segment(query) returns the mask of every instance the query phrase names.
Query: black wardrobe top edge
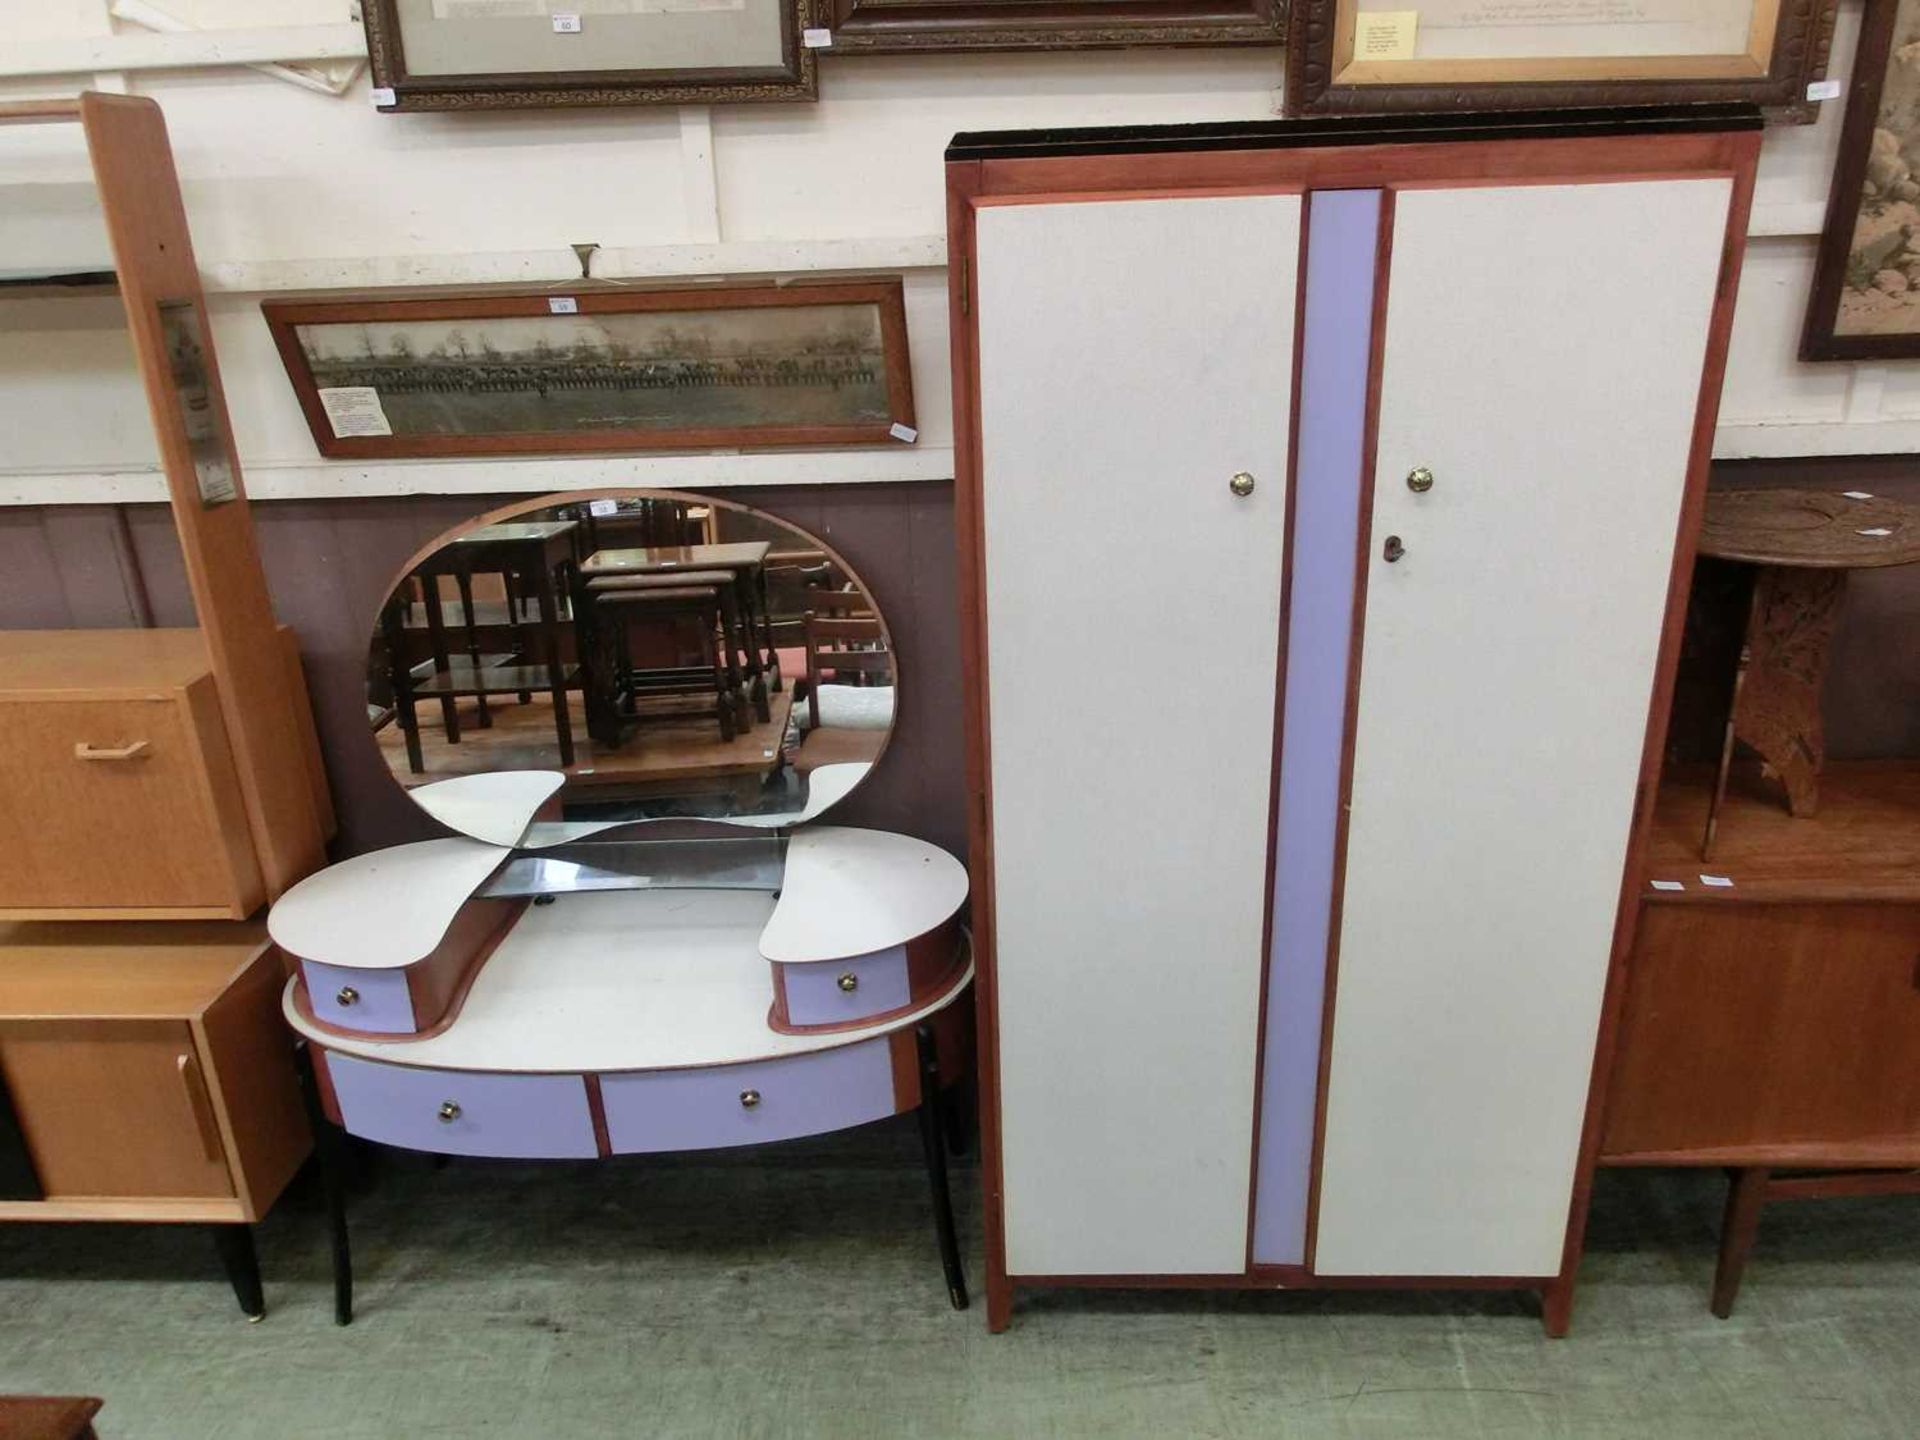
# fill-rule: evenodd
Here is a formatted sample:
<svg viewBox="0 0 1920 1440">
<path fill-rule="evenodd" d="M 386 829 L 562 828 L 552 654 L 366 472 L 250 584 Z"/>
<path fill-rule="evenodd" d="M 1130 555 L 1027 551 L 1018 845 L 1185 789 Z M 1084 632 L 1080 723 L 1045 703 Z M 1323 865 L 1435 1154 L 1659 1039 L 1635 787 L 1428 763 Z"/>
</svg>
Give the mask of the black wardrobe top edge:
<svg viewBox="0 0 1920 1440">
<path fill-rule="evenodd" d="M 1189 151 L 1269 149 L 1389 143 L 1559 138 L 1758 130 L 1764 121 L 1757 106 L 1744 103 L 1709 104 L 1379 116 L 1330 116 L 1271 121 L 972 132 L 956 133 L 944 155 L 948 161 Z"/>
</svg>

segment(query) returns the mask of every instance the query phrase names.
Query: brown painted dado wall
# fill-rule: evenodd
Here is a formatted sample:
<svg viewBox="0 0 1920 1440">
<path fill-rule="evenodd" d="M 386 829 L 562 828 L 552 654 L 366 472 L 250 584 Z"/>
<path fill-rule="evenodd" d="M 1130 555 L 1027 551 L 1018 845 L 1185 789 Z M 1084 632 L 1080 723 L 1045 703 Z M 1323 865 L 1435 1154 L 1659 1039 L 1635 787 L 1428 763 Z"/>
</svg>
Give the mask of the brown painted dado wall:
<svg viewBox="0 0 1920 1440">
<path fill-rule="evenodd" d="M 897 726 L 882 763 L 858 792 L 834 812 L 835 822 L 908 832 L 964 854 L 965 827 L 952 486 L 943 484 L 728 489 L 726 496 L 792 522 L 839 550 L 873 591 L 894 637 L 900 679 Z M 263 502 L 254 505 L 257 535 L 277 615 L 298 632 L 341 827 L 335 857 L 443 833 L 408 802 L 377 754 L 366 721 L 364 683 L 368 638 L 388 586 L 418 547 L 478 513 L 533 496 L 471 495 Z M 125 506 L 130 545 L 119 537 L 117 506 L 0 509 L 0 628 L 90 628 L 137 625 L 138 586 L 143 581 L 155 625 L 191 626 L 195 619 L 170 515 L 163 505 Z"/>
<path fill-rule="evenodd" d="M 965 824 L 952 495 L 947 484 L 728 489 L 725 495 L 791 521 L 838 549 L 868 583 L 888 620 L 898 650 L 901 690 L 897 731 L 879 770 L 834 816 L 842 823 L 900 830 L 964 853 Z M 262 553 L 278 617 L 298 629 L 342 827 L 335 853 L 343 855 L 437 833 L 390 779 L 367 732 L 362 688 L 367 638 L 386 587 L 413 552 L 432 537 L 515 496 L 423 497 L 266 502 L 254 508 Z M 0 509 L 0 629 L 135 625 L 142 583 L 156 625 L 194 623 L 170 516 L 162 506 L 128 506 L 124 541 L 116 506 Z M 1827 696 L 1828 746 L 1835 757 L 1920 756 L 1920 566 L 1856 575 L 1838 640 Z M 1717 468 L 1715 484 L 1813 484 L 1832 489 L 1862 489 L 1920 503 L 1920 465 L 1904 456 L 1731 463 Z M 1071 729 L 1076 705 L 1133 705 L 1149 724 L 1153 676 L 1116 676 L 1110 696 L 1060 696 L 1059 723 Z"/>
</svg>

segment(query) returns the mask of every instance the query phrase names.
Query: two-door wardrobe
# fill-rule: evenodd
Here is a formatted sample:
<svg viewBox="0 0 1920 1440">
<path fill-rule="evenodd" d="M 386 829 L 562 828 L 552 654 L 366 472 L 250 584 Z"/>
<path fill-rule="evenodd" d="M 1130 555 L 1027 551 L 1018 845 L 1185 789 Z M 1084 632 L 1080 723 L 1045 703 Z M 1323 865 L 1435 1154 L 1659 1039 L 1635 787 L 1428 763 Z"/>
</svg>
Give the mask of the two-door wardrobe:
<svg viewBox="0 0 1920 1440">
<path fill-rule="evenodd" d="M 989 1326 L 1006 1326 L 1016 1286 L 1468 1286 L 1540 1290 L 1550 1332 L 1566 1329 L 1597 1137 L 1596 1097 L 1635 909 L 1627 880 L 1648 819 L 1702 502 L 1760 134 L 1753 110 L 1696 108 L 960 135 L 948 152 L 957 470 L 987 1193 Z"/>
</svg>

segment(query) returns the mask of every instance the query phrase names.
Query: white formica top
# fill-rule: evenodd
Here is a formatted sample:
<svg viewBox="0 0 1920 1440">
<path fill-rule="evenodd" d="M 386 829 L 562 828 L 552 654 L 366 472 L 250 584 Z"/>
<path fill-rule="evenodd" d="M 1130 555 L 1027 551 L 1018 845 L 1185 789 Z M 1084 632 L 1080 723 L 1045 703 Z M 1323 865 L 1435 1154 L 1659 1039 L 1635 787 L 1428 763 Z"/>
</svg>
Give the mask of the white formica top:
<svg viewBox="0 0 1920 1440">
<path fill-rule="evenodd" d="M 408 793 L 413 802 L 439 822 L 460 833 L 491 844 L 510 847 L 518 843 L 540 808 L 566 781 L 563 772 L 548 770 L 513 770 L 456 777 L 412 788 Z"/>
<path fill-rule="evenodd" d="M 749 1062 L 837 1048 L 905 1028 L 950 1004 L 972 978 L 972 962 L 947 990 L 913 1012 L 861 1029 L 803 1035 L 780 1034 L 767 1024 L 772 991 L 768 967 L 756 943 L 774 904 L 772 896 L 750 892 L 625 891 L 564 894 L 551 905 L 530 907 L 481 969 L 454 1024 L 436 1037 L 412 1041 L 351 1040 L 321 1029 L 294 1010 L 291 982 L 284 1000 L 285 1015 L 293 1028 L 338 1053 L 422 1068 L 522 1073 L 580 1073 L 692 1068 Z"/>
<path fill-rule="evenodd" d="M 512 852 L 507 848 L 464 837 L 420 842 L 363 854 L 320 871 L 301 881 L 273 904 L 268 919 L 269 934 L 280 947 L 298 958 L 349 968 L 388 969 L 412 964 L 434 951 L 464 902 Z"/>
<path fill-rule="evenodd" d="M 759 940 L 765 959 L 785 963 L 838 960 L 891 948 L 930 931 L 951 917 L 968 898 L 968 874 L 956 858 L 929 843 L 895 833 L 842 827 L 819 827 L 798 832 L 789 840 L 781 897 Z"/>
</svg>

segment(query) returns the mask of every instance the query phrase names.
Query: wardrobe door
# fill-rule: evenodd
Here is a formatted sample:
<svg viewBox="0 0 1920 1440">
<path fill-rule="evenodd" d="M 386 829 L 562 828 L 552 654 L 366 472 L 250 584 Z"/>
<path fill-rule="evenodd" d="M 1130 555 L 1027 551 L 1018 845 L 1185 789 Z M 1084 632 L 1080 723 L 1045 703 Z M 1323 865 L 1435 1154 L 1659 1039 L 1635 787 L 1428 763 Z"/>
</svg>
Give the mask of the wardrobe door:
<svg viewBox="0 0 1920 1440">
<path fill-rule="evenodd" d="M 1246 1256 L 1286 502 L 1300 200 L 1291 194 L 982 206 L 976 232 L 982 534 L 999 1106 L 1007 1269 L 1012 1275 L 1241 1274 Z"/>
<path fill-rule="evenodd" d="M 1550 1276 L 1558 1273 L 1723 248 L 1731 181 L 1700 180 L 1400 191 L 1395 198 L 1365 599 L 1314 1267 L 1319 1274 Z"/>
</svg>

